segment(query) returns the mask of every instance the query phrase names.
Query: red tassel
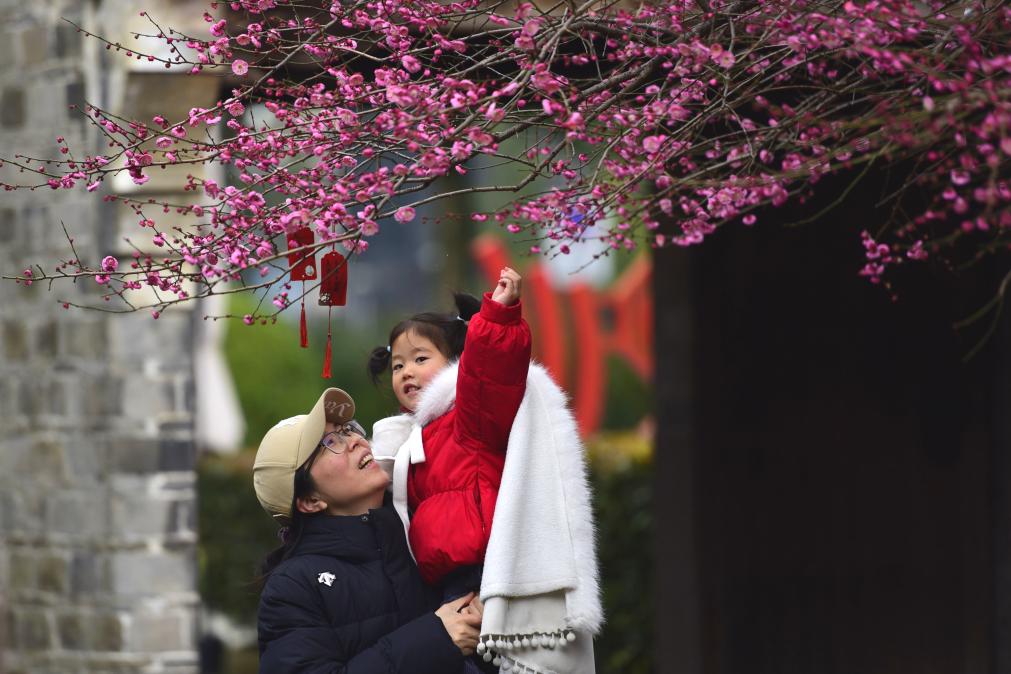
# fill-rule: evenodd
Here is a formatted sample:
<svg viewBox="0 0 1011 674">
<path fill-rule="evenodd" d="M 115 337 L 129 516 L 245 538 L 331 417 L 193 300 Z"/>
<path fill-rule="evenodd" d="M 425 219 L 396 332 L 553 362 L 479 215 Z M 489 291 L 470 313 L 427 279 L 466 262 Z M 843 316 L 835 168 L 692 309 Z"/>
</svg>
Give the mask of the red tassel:
<svg viewBox="0 0 1011 674">
<path fill-rule="evenodd" d="M 331 378 L 331 334 L 328 332 L 322 377 L 327 379 Z"/>
<path fill-rule="evenodd" d="M 300 345 L 303 349 L 308 347 L 308 339 L 306 317 L 305 308 L 303 299 L 301 306 L 300 329 Z"/>
<path fill-rule="evenodd" d="M 331 333 L 330 316 L 328 312 L 328 332 L 325 350 L 324 366 L 323 367 L 322 377 L 327 379 L 331 378 L 331 362 L 332 358 L 331 351 Z"/>
</svg>

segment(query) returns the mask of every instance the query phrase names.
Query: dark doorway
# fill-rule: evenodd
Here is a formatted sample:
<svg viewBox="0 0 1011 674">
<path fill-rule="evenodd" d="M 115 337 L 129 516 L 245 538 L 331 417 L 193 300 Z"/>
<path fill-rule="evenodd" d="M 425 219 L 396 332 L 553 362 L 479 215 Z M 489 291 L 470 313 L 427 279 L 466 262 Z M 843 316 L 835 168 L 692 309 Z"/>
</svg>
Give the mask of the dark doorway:
<svg viewBox="0 0 1011 674">
<path fill-rule="evenodd" d="M 680 360 L 692 385 L 690 412 L 678 432 L 659 433 L 657 490 L 675 483 L 688 490 L 690 523 L 672 511 L 677 497 L 658 498 L 658 523 L 681 522 L 667 542 L 658 544 L 658 577 L 664 576 L 664 557 L 691 551 L 691 564 L 679 563 L 694 579 L 694 607 L 673 612 L 683 624 L 694 622 L 698 641 L 657 655 L 658 671 L 736 674 L 950 674 L 1006 671 L 1007 523 L 1007 406 L 1009 336 L 1005 326 L 968 365 L 961 362 L 979 331 L 964 339 L 952 331 L 952 323 L 982 305 L 997 288 L 993 276 L 979 270 L 961 279 L 918 269 L 899 277 L 899 301 L 855 275 L 861 264 L 860 229 L 871 222 L 873 198 L 838 209 L 819 223 L 791 229 L 767 223 L 749 230 L 728 226 L 689 254 L 688 271 L 667 272 L 687 281 L 693 310 L 689 319 L 691 362 Z M 668 579 L 658 582 L 662 597 L 687 588 Z M 677 376 L 658 354 L 658 379 Z M 657 351 L 665 349 L 664 322 L 658 318 Z M 658 408 L 666 386 L 658 381 Z M 671 474 L 674 464 L 690 476 Z"/>
</svg>

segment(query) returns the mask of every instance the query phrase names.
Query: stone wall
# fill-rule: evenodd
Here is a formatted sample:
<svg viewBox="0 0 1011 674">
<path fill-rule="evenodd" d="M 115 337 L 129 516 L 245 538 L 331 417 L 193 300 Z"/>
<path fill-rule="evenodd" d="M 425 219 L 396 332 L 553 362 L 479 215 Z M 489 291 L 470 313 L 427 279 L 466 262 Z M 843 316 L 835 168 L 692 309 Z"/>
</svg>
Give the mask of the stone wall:
<svg viewBox="0 0 1011 674">
<path fill-rule="evenodd" d="M 193 425 L 194 385 L 192 356 L 196 322 L 189 311 L 169 310 L 156 322 L 147 315 L 122 315 L 62 308 L 59 300 L 101 304 L 94 282 L 57 286 L 51 291 L 38 282 L 28 289 L 4 280 L 0 290 L 0 674 L 96 672 L 196 672 L 197 596 Z M 61 20 L 63 16 L 107 34 L 126 31 L 118 17 L 137 16 L 137 3 L 58 0 L 0 0 L 0 149 L 53 157 L 55 136 L 63 134 L 74 151 L 95 153 L 101 145 L 94 131 L 67 105 L 96 100 L 126 115 L 171 96 L 188 105 L 206 105 L 216 86 L 174 74 L 138 73 Z M 6 193 L 0 197 L 0 269 L 6 274 L 69 255 L 61 220 L 72 233 L 79 255 L 94 263 L 106 254 L 125 253 L 121 239 L 128 218 L 87 193 L 44 190 Z M 191 2 L 148 2 L 143 9 L 192 13 Z M 152 179 L 145 190 L 170 190 Z M 15 175 L 4 167 L 4 181 Z"/>
</svg>

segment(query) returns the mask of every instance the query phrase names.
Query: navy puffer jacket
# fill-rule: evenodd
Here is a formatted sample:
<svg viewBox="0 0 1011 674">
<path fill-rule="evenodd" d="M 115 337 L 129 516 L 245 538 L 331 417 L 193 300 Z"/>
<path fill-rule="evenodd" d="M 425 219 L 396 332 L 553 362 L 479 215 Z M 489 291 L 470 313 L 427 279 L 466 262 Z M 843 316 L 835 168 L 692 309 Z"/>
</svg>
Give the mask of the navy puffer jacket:
<svg viewBox="0 0 1011 674">
<path fill-rule="evenodd" d="M 308 520 L 294 554 L 271 573 L 261 595 L 258 617 L 261 674 L 430 674 L 462 672 L 463 657 L 434 612 L 440 605 L 438 594 L 424 585 L 407 548 L 402 523 L 393 508 L 383 507 L 360 516 L 336 517 L 317 515 Z"/>
</svg>

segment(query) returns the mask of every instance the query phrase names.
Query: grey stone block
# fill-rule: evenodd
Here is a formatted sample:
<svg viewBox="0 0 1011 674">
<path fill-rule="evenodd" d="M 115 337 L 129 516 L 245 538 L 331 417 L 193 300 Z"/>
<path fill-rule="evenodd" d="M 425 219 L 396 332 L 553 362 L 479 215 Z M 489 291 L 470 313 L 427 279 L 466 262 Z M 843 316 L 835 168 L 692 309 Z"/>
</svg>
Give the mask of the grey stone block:
<svg viewBox="0 0 1011 674">
<path fill-rule="evenodd" d="M 161 422 L 158 426 L 158 433 L 159 437 L 165 437 L 184 438 L 192 436 L 194 428 L 192 420 L 186 419 L 180 420 L 177 419 L 169 421 Z M 166 399 L 171 400 L 175 387 L 171 384 L 165 385 Z"/>
<path fill-rule="evenodd" d="M 51 643 L 51 632 L 46 614 L 43 610 L 32 608 L 15 608 L 10 616 L 13 627 L 14 643 L 17 643 L 22 650 L 42 650 L 48 648 Z"/>
<path fill-rule="evenodd" d="M 184 616 L 176 613 L 133 615 L 131 620 L 127 645 L 129 650 L 144 652 L 175 651 L 191 649 L 195 646 L 187 637 L 186 628 L 188 621 Z"/>
<path fill-rule="evenodd" d="M 195 590 L 195 563 L 190 552 L 167 552 L 163 554 L 156 554 L 145 552 L 125 552 L 116 554 L 112 560 L 112 584 L 114 592 L 120 595 L 140 595 L 151 596 L 169 592 L 191 592 Z"/>
<path fill-rule="evenodd" d="M 88 640 L 89 650 L 96 651 L 119 651 L 123 649 L 124 642 L 123 625 L 119 616 L 115 614 L 103 614 L 94 617 L 88 624 Z"/>
<path fill-rule="evenodd" d="M 71 559 L 69 579 L 70 583 L 70 594 L 74 596 L 99 594 L 108 591 L 108 585 L 105 570 L 105 560 L 98 552 L 90 551 L 74 552 Z"/>
<path fill-rule="evenodd" d="M 83 650 L 87 647 L 86 634 L 86 630 L 87 618 L 80 614 L 62 615 L 57 617 L 57 629 L 59 636 L 61 648 L 69 650 Z"/>
<path fill-rule="evenodd" d="M 159 467 L 164 471 L 182 471 L 193 470 L 196 460 L 195 443 L 191 440 L 161 440 L 160 445 Z"/>
<path fill-rule="evenodd" d="M 80 56 L 81 52 L 81 44 L 83 37 L 74 26 L 62 21 L 56 26 L 55 35 L 55 53 L 58 58 L 75 58 Z"/>
<path fill-rule="evenodd" d="M 146 377 L 147 373 L 147 367 L 143 371 L 137 366 L 135 376 L 129 377 L 125 382 L 124 405 L 123 414 L 128 417 L 140 421 L 148 419 L 160 419 L 165 413 L 173 411 L 173 400 L 165 397 L 163 388 Z M 124 353 L 121 351 L 117 351 L 115 346 L 109 345 L 113 353 Z"/>
<path fill-rule="evenodd" d="M 162 393 L 163 397 L 170 405 L 169 409 L 174 411 L 178 409 L 177 398 L 177 390 L 174 380 L 161 382 Z M 190 430 L 190 429 L 180 426 L 179 422 L 168 422 L 159 425 L 159 434 L 173 433 Z"/>
<path fill-rule="evenodd" d="M 44 512 L 45 496 L 41 489 L 29 491 L 24 490 L 23 485 L 20 489 L 8 490 L 8 497 L 5 505 L 10 505 L 10 516 L 5 521 L 8 535 L 15 534 L 36 534 L 45 530 L 45 521 Z"/>
<path fill-rule="evenodd" d="M 25 552 L 14 552 L 10 554 L 10 567 L 8 572 L 10 580 L 10 589 L 15 590 L 22 590 L 33 589 L 36 585 L 36 574 L 35 557 Z"/>
<path fill-rule="evenodd" d="M 75 484 L 80 487 L 87 487 L 103 481 L 110 468 L 107 462 L 107 447 L 106 442 L 93 435 L 84 433 L 74 428 L 75 442 L 69 444 L 65 452 L 64 458 L 67 466 L 68 473 Z"/>
<path fill-rule="evenodd" d="M 49 43 L 48 28 L 43 26 L 32 26 L 21 31 L 20 36 L 20 49 L 22 56 L 23 62 L 28 65 L 38 64 L 43 62 L 48 58 Z"/>
<path fill-rule="evenodd" d="M 49 554 L 40 558 L 37 563 L 36 578 L 37 588 L 42 591 L 62 594 L 66 592 L 69 584 L 67 559 L 59 555 Z"/>
<path fill-rule="evenodd" d="M 91 491 L 69 491 L 50 497 L 46 505 L 46 526 L 50 532 L 82 538 L 93 538 L 104 537 L 108 532 L 108 516 L 105 490 L 95 490 Z"/>
<path fill-rule="evenodd" d="M 94 417 L 111 416 L 122 414 L 123 406 L 123 378 L 107 375 L 95 377 L 82 377 L 81 388 L 81 406 L 82 414 L 86 417 Z"/>
<path fill-rule="evenodd" d="M 63 330 L 64 336 L 64 350 L 66 354 L 76 358 L 91 359 L 105 359 L 108 355 L 108 323 L 105 318 L 89 319 L 75 321 L 72 326 L 68 326 Z"/>
<path fill-rule="evenodd" d="M 198 674 L 199 670 L 199 660 L 196 652 L 194 652 L 188 657 L 182 657 L 174 653 L 172 659 L 161 662 L 157 670 L 157 674 Z"/>
<path fill-rule="evenodd" d="M 146 492 L 142 492 L 127 495 L 119 494 L 115 495 L 112 501 L 111 510 L 112 514 L 111 529 L 115 534 L 128 536 L 137 535 L 147 536 L 156 535 L 163 535 L 168 529 L 171 516 L 171 503 L 167 501 L 153 500 L 147 497 Z"/>
<path fill-rule="evenodd" d="M 25 118 L 25 96 L 24 91 L 21 87 L 13 86 L 3 88 L 0 92 L 0 125 L 7 128 L 19 128 L 24 124 Z"/>
<path fill-rule="evenodd" d="M 7 491 L 0 491 L 0 542 L 4 541 L 6 537 L 13 529 L 13 521 L 15 505 L 12 494 Z M 7 586 L 4 584 L 0 584 L 0 588 Z"/>
<path fill-rule="evenodd" d="M 80 663 L 88 667 L 87 671 L 103 671 L 94 656 L 102 653 L 121 652 L 124 647 L 124 625 L 120 614 L 106 612 L 96 613 L 85 610 L 79 610 L 56 616 L 56 629 L 62 649 L 78 651 L 89 651 L 87 660 Z M 112 671 L 135 671 L 128 667 L 128 663 L 120 662 Z"/>
<path fill-rule="evenodd" d="M 53 320 L 47 320 L 35 327 L 33 344 L 35 348 L 35 357 L 51 358 L 56 355 L 57 351 L 58 331 L 57 323 Z"/>
<path fill-rule="evenodd" d="M 12 475 L 24 479 L 29 476 L 32 481 L 47 484 L 62 481 L 66 475 L 64 456 L 64 445 L 59 441 L 48 439 L 38 439 L 33 441 L 27 438 L 20 442 L 7 444 L 4 458 L 0 464 L 12 471 Z"/>
<path fill-rule="evenodd" d="M 159 471 L 160 449 L 160 441 L 151 439 L 115 438 L 110 441 L 108 452 L 108 470 L 113 473 L 144 474 Z"/>
<path fill-rule="evenodd" d="M 45 203 L 30 202 L 20 209 L 19 219 L 22 230 L 22 248 L 26 253 L 35 254 L 42 252 L 50 252 L 41 245 L 44 237 L 43 233 L 51 229 L 53 224 L 49 216 L 49 209 Z M 41 300 L 45 293 L 41 284 L 35 284 L 25 289 L 21 296 L 27 299 Z"/>
<path fill-rule="evenodd" d="M 3 329 L 4 353 L 6 359 L 12 363 L 16 363 L 27 360 L 29 351 L 27 340 L 27 332 L 26 327 L 22 320 L 14 319 L 4 320 Z"/>
<path fill-rule="evenodd" d="M 65 386 L 61 381 L 55 380 L 51 380 L 48 384 L 45 396 L 45 412 L 57 416 L 65 416 L 67 413 L 67 399 Z"/>
<path fill-rule="evenodd" d="M 185 411 L 192 413 L 196 410 L 196 383 L 193 377 L 187 377 L 184 386 L 184 406 Z"/>
<path fill-rule="evenodd" d="M 15 384 L 8 378 L 2 378 L 0 381 L 0 428 L 5 428 L 5 434 L 9 434 L 13 432 L 16 426 L 12 417 L 16 415 L 15 404 L 15 394 L 14 396 Z"/>
<path fill-rule="evenodd" d="M 191 472 L 184 474 L 177 473 L 171 476 L 167 475 L 162 477 L 158 484 L 158 493 L 172 499 L 192 499 L 194 496 L 194 490 L 196 483 L 195 474 Z"/>
<path fill-rule="evenodd" d="M 42 389 L 41 382 L 34 380 L 22 380 L 20 387 L 20 393 L 19 397 L 20 407 L 20 412 L 30 417 L 35 417 L 42 413 L 44 396 Z"/>
<path fill-rule="evenodd" d="M 87 124 L 84 112 L 86 108 L 85 87 L 83 82 L 77 81 L 69 83 L 65 86 L 65 101 L 66 113 L 69 119 L 80 122 L 83 127 Z"/>
<path fill-rule="evenodd" d="M 168 528 L 168 533 L 196 533 L 197 528 L 196 521 L 196 503 L 193 501 L 174 501 L 171 506 L 169 523 Z"/>
<path fill-rule="evenodd" d="M 84 83 L 79 81 L 69 83 L 64 89 L 64 99 L 67 104 L 67 114 L 69 114 L 71 119 L 79 119 L 84 120 L 84 109 L 87 102 L 84 96 Z M 71 106 L 76 106 L 75 110 L 70 109 Z"/>
<path fill-rule="evenodd" d="M 2 628 L 2 632 L 0 632 L 0 640 L 6 644 L 12 644 L 16 643 L 16 636 L 14 628 L 13 610 L 5 601 L 5 605 L 0 606 L 0 628 Z"/>
<path fill-rule="evenodd" d="M 12 36 L 9 32 L 4 32 L 0 34 L 0 63 L 6 64 L 11 67 L 15 63 L 16 55 L 15 45 Z M 1 19 L 0 22 L 7 23 Z"/>
<path fill-rule="evenodd" d="M 15 210 L 11 208 L 0 208 L 0 243 L 9 244 L 15 241 L 16 233 Z"/>
</svg>

